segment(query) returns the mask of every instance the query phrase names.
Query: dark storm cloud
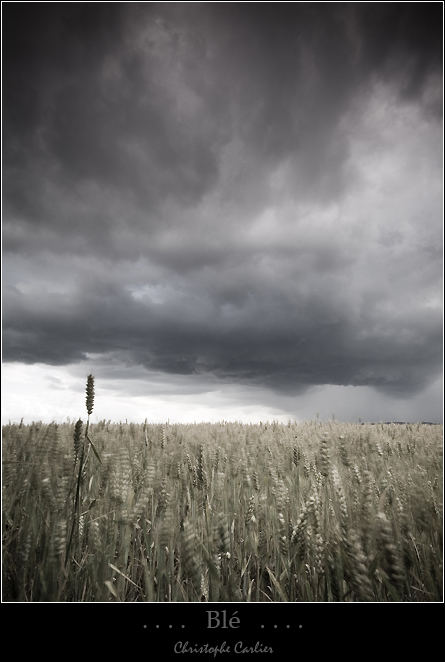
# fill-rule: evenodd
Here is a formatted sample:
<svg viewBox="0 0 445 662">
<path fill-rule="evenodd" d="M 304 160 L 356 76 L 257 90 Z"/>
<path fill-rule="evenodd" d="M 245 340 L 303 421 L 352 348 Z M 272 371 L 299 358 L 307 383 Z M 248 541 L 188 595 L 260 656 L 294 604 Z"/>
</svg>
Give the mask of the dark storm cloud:
<svg viewBox="0 0 445 662">
<path fill-rule="evenodd" d="M 441 4 L 264 5 L 226 4 L 18 4 L 4 5 L 4 328 L 3 347 L 5 360 L 59 364 L 82 360 L 89 353 L 110 353 L 128 363 L 170 373 L 210 374 L 235 381 L 270 385 L 277 389 L 301 390 L 312 384 L 373 385 L 397 394 L 421 388 L 440 371 L 440 312 L 437 303 L 441 264 L 439 184 L 440 93 L 431 93 L 442 74 Z M 384 163 L 392 135 L 413 150 Z M 380 181 L 366 184 L 366 175 L 386 167 L 390 190 L 384 195 Z M 408 124 L 399 128 L 400 116 L 391 112 L 400 105 L 408 109 Z M 409 178 L 408 188 L 397 177 L 397 167 Z M 391 107 L 382 121 L 379 108 Z"/>
<path fill-rule="evenodd" d="M 333 196 L 347 183 L 347 173 L 342 172 L 347 147 L 336 127 L 354 92 L 373 75 L 390 76 L 403 92 L 418 92 L 430 72 L 441 68 L 440 6 L 402 6 L 293 6 L 131 5 L 20 5 L 6 6 L 4 96 L 6 210 L 23 223 L 43 224 L 55 234 L 50 245 L 65 244 L 73 226 L 89 235 L 92 223 L 106 235 L 110 226 L 129 226 L 149 232 L 160 222 L 162 203 L 169 197 L 181 205 L 192 205 L 218 184 L 221 148 L 236 134 L 241 142 L 245 164 L 235 195 L 246 196 L 249 205 L 263 203 L 261 192 L 264 176 L 273 163 L 288 156 L 295 164 L 294 195 Z M 101 203 L 114 199 L 126 200 L 127 219 Z M 76 208 L 85 195 L 90 204 L 84 213 Z M 101 193 L 97 197 L 91 190 L 92 181 Z M 6 219 L 6 247 L 10 236 Z"/>
</svg>

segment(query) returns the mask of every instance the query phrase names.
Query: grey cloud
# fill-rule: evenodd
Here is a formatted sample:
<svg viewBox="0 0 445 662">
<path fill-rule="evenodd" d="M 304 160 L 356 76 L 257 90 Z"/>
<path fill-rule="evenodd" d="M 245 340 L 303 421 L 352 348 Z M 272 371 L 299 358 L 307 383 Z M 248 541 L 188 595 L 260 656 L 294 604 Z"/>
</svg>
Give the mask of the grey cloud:
<svg viewBox="0 0 445 662">
<path fill-rule="evenodd" d="M 436 8 L 334 6 L 330 9 L 300 5 L 286 8 L 202 5 L 183 8 L 153 3 L 149 5 L 76 6 L 40 6 L 37 12 L 27 4 L 6 7 L 6 68 L 4 80 L 5 148 L 4 178 L 6 221 L 50 227 L 61 244 L 76 231 L 107 236 L 111 228 L 132 227 L 137 232 L 154 232 L 159 224 L 169 223 L 162 211 L 166 199 L 172 199 L 181 207 L 193 206 L 221 183 L 221 150 L 236 137 L 243 153 L 231 165 L 236 177 L 226 195 L 247 200 L 248 206 L 260 208 L 264 201 L 264 180 L 273 165 L 288 157 L 292 165 L 289 195 L 329 200 L 347 187 L 350 173 L 345 167 L 348 146 L 337 124 L 353 99 L 372 76 L 386 77 L 396 86 L 419 91 L 431 70 L 440 70 Z M 75 209 L 85 198 L 89 201 L 87 214 Z M 71 213 L 63 213 L 59 199 L 73 207 Z M 127 201 L 124 219 L 117 201 Z M 104 240 L 102 250 L 107 253 L 110 241 Z M 5 232 L 5 247 L 9 248 L 9 233 Z M 89 191 L 93 181 L 99 194 Z M 93 245 L 96 251 L 102 248 L 99 240 Z"/>
<path fill-rule="evenodd" d="M 384 304 L 381 298 L 383 292 L 365 298 L 359 306 L 340 294 L 335 294 L 336 286 L 322 286 L 322 275 L 319 290 L 299 291 L 298 282 L 305 275 L 294 268 L 295 286 L 292 280 L 272 282 L 258 278 L 258 272 L 247 265 L 236 273 L 237 285 L 225 287 L 218 281 L 222 274 L 218 269 L 206 279 L 195 276 L 194 280 L 140 291 L 137 297 L 119 283 L 119 272 L 97 281 L 92 276 L 94 269 L 85 268 L 85 274 L 68 295 L 35 291 L 27 295 L 14 288 L 5 291 L 5 312 L 8 322 L 5 326 L 3 345 L 7 359 L 31 362 L 36 359 L 55 365 L 84 359 L 87 354 L 108 352 L 126 360 L 130 364 L 140 364 L 150 369 L 175 374 L 213 374 L 221 379 L 269 386 L 274 388 L 299 391 L 312 384 L 337 384 L 374 385 L 395 393 L 419 389 L 439 370 L 438 360 L 441 342 L 439 311 L 415 310 L 381 311 L 392 302 L 387 292 Z"/>
<path fill-rule="evenodd" d="M 4 136 L 4 360 L 60 364 L 83 361 L 90 354 L 108 355 L 112 360 L 176 375 L 212 375 L 221 380 L 263 385 L 286 392 L 301 392 L 315 384 L 371 385 L 397 395 L 421 389 L 439 372 L 441 363 L 440 312 L 437 302 L 442 258 L 437 250 L 441 191 L 437 182 L 441 108 L 431 82 L 441 74 L 441 12 L 438 5 L 415 5 L 213 4 L 42 5 L 37 9 L 22 3 L 5 5 Z M 389 165 L 379 159 L 391 137 L 381 135 L 388 124 L 398 136 L 395 149 L 412 142 L 412 153 Z M 410 126 L 399 128 L 389 111 L 404 103 L 420 138 L 412 140 Z M 383 121 L 364 115 L 376 88 L 382 96 Z M 386 166 L 388 193 L 370 176 Z M 364 144 L 358 155 L 351 150 L 354 143 Z"/>
</svg>

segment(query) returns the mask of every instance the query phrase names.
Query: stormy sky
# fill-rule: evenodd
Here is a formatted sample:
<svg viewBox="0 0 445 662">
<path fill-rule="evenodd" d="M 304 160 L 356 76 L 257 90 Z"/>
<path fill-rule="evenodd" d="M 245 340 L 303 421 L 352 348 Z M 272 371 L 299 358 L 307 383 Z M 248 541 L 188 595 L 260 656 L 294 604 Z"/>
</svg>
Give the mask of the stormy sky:
<svg viewBox="0 0 445 662">
<path fill-rule="evenodd" d="M 3 419 L 63 418 L 79 416 L 86 374 L 93 372 L 97 380 L 96 416 L 102 418 L 141 420 L 298 419 L 335 416 L 344 420 L 442 420 L 442 80 L 442 3 L 3 3 Z"/>
</svg>

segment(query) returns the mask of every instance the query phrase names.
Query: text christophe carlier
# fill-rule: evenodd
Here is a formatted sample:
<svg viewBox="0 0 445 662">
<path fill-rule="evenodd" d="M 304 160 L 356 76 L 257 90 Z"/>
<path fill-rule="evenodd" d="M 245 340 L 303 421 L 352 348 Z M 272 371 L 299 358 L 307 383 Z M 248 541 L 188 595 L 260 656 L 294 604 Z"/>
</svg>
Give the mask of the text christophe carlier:
<svg viewBox="0 0 445 662">
<path fill-rule="evenodd" d="M 261 653 L 269 654 L 273 653 L 272 647 L 265 645 L 258 640 L 254 644 L 246 643 L 240 640 L 233 644 L 229 644 L 225 641 L 220 644 L 212 644 L 206 643 L 192 644 L 187 641 L 178 641 L 174 646 L 174 652 L 180 654 L 204 654 L 216 656 L 220 654 L 228 654 L 232 653 L 239 654 L 250 654 Z M 238 629 L 240 626 L 240 619 L 236 615 L 236 611 L 228 619 L 226 609 L 221 612 L 215 611 L 208 611 L 207 629 Z"/>
</svg>

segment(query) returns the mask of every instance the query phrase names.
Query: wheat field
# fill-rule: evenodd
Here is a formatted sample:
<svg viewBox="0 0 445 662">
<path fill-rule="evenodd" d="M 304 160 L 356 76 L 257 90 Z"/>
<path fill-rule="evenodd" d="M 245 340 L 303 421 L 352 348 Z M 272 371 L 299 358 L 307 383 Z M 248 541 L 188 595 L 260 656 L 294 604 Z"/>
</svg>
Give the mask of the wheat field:
<svg viewBox="0 0 445 662">
<path fill-rule="evenodd" d="M 3 601 L 204 601 L 319 601 L 442 601 L 442 426 L 418 424 L 353 424 L 329 422 L 242 424 L 236 423 L 177 425 L 89 423 L 95 393 L 92 377 L 87 388 L 87 423 L 12 425 L 3 426 Z"/>
</svg>

